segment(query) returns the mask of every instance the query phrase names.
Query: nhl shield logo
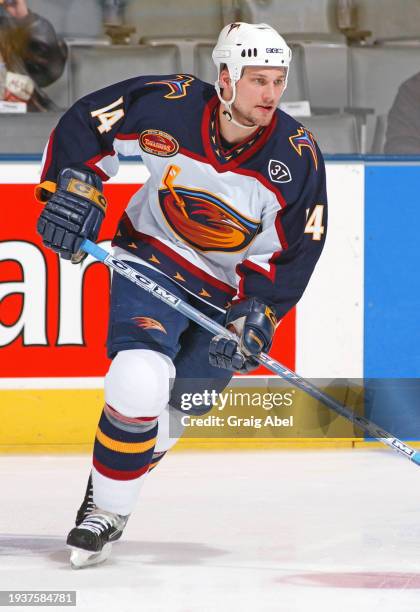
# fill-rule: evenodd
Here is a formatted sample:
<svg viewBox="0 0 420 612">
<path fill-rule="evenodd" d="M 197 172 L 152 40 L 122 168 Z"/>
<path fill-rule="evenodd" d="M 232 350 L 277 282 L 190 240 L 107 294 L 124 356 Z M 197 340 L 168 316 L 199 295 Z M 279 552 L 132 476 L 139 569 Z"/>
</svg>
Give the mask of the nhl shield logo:
<svg viewBox="0 0 420 612">
<path fill-rule="evenodd" d="M 268 168 L 270 177 L 273 182 L 282 183 L 286 183 L 291 181 L 292 177 L 289 169 L 286 164 L 280 161 L 271 159 Z"/>
</svg>

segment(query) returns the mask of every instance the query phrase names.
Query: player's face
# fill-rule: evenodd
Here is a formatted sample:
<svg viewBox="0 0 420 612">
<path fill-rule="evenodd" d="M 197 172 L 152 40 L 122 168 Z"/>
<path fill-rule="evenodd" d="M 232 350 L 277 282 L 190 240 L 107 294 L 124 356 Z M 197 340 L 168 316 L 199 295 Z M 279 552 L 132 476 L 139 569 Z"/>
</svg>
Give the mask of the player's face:
<svg viewBox="0 0 420 612">
<path fill-rule="evenodd" d="M 233 107 L 235 118 L 246 125 L 266 126 L 270 123 L 285 88 L 286 68 L 254 67 L 246 67 L 243 72 L 241 79 L 237 82 L 236 87 L 237 92 Z"/>
</svg>

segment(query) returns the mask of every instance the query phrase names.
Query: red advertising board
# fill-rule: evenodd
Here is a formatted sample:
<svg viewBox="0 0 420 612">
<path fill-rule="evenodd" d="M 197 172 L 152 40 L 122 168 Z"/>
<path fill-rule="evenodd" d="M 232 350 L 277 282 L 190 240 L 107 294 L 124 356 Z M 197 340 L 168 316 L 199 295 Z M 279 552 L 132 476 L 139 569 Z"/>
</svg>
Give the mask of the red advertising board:
<svg viewBox="0 0 420 612">
<path fill-rule="evenodd" d="M 0 196 L 2 204 L 2 223 L 0 229 L 0 322 L 1 378 L 102 377 L 108 368 L 105 345 L 107 326 L 110 273 L 102 263 L 83 263 L 82 274 L 80 268 L 60 259 L 55 253 L 43 247 L 36 232 L 36 225 L 40 207 L 33 195 L 35 184 L 6 184 L 0 185 Z M 105 194 L 110 205 L 98 241 L 111 240 L 119 217 L 131 195 L 138 189 L 139 184 L 113 184 L 105 185 Z M 295 316 L 293 311 L 282 322 L 276 336 L 276 341 L 271 354 L 292 369 L 295 365 Z"/>
</svg>

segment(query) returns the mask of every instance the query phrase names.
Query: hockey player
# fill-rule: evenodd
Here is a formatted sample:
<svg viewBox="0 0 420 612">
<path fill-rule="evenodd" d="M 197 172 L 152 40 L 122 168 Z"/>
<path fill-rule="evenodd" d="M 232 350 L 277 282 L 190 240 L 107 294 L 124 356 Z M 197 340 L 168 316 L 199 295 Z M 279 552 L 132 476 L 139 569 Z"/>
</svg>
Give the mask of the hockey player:
<svg viewBox="0 0 420 612">
<path fill-rule="evenodd" d="M 75 263 L 85 256 L 79 249 L 84 237 L 95 241 L 108 206 L 102 193 L 102 182 L 118 171 L 118 153 L 141 156 L 151 175 L 145 185 L 131 198 L 114 237 L 115 253 L 156 280 L 162 285 L 225 325 L 232 325 L 238 336 L 237 342 L 212 335 L 117 274 L 113 277 L 108 342 L 111 365 L 105 379 L 105 406 L 99 422 L 94 445 L 92 472 L 84 502 L 66 542 L 73 548 L 71 560 L 76 568 L 106 559 L 112 543 L 120 537 L 147 474 L 182 433 L 180 396 L 184 389 L 199 391 L 210 386 L 220 392 L 228 383 L 234 371 L 247 372 L 258 366 L 253 355 L 269 350 L 277 322 L 299 301 L 321 253 L 326 233 L 326 191 L 323 159 L 311 133 L 277 107 L 287 82 L 291 53 L 283 38 L 267 24 L 232 23 L 222 30 L 212 56 L 219 72 L 215 88 L 189 75 L 145 76 L 125 81 L 83 97 L 62 117 L 47 146 L 38 198 L 46 203 L 37 225 L 45 245 Z M 206 413 L 212 407 L 204 404 L 195 413 Z"/>
</svg>

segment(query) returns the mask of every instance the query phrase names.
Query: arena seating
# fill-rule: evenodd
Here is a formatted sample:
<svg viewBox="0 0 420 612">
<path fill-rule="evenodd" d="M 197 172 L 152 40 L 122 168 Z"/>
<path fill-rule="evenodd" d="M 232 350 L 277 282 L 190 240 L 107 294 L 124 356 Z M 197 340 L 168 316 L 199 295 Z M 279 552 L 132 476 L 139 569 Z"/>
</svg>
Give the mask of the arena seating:
<svg viewBox="0 0 420 612">
<path fill-rule="evenodd" d="M 321 150 L 325 154 L 360 154 L 360 140 L 359 131 L 356 119 L 354 115 L 345 113 L 325 115 L 313 115 L 309 117 L 296 118 L 306 127 L 312 132 Z"/>
<path fill-rule="evenodd" d="M 193 9 L 192 0 L 180 0 L 178 7 L 168 9 L 167 17 L 173 16 L 172 23 L 156 21 L 156 16 L 167 4 L 167 0 L 143 0 L 141 7 L 137 2 L 128 3 L 126 11 L 127 22 L 137 25 L 137 34 L 130 45 L 113 45 L 103 36 L 99 3 L 94 0 L 74 0 L 66 12 L 48 0 L 33 0 L 31 9 L 48 15 L 56 28 L 66 36 L 69 48 L 69 59 L 64 73 L 60 79 L 45 90 L 60 110 L 64 110 L 85 94 L 113 83 L 142 74 L 191 73 L 212 84 L 217 76 L 211 56 L 217 33 L 226 18 L 257 22 L 262 21 L 271 23 L 283 33 L 293 52 L 293 61 L 283 102 L 309 101 L 313 117 L 303 119 L 305 123 L 314 122 L 330 152 L 381 153 L 385 136 L 387 114 L 402 82 L 420 70 L 420 36 L 415 36 L 409 27 L 406 36 L 398 34 L 397 24 L 393 25 L 392 36 L 384 36 L 374 44 L 349 44 L 337 29 L 330 1 L 323 0 L 313 3 L 302 0 L 306 10 L 293 10 L 282 0 L 215 0 L 207 6 L 198 5 Z M 36 148 L 35 132 L 28 140 L 14 139 L 14 143 L 1 143 L 0 148 L 14 153 L 17 146 L 23 152 L 33 152 Z M 359 13 L 363 28 L 370 23 L 372 8 L 366 0 L 361 0 Z M 29 119 L 9 115 L 7 120 L 19 130 L 25 125 L 31 134 Z M 37 120 L 41 132 L 49 125 L 52 115 Z M 71 20 L 76 8 L 78 12 L 78 31 Z M 192 20 L 179 19 L 189 9 Z M 81 24 L 80 15 L 83 6 L 86 22 Z M 378 25 L 378 33 L 388 34 L 386 28 Z M 406 0 L 415 13 L 416 8 L 411 0 Z M 341 138 L 337 132 L 341 124 L 343 131 Z M 329 124 L 331 138 L 327 138 Z M 353 132 L 356 124 L 356 138 Z"/>
<path fill-rule="evenodd" d="M 66 2 L 50 0 L 28 0 L 28 6 L 32 11 L 48 18 L 58 33 L 67 38 L 72 37 L 82 37 L 97 38 L 103 35 L 101 3 L 96 0 L 71 0 Z"/>
<path fill-rule="evenodd" d="M 349 47 L 350 68 L 349 73 L 349 107 L 371 108 L 375 113 L 368 116 L 367 125 L 367 148 L 371 150 L 377 115 L 386 115 L 389 111 L 401 83 L 416 73 L 420 71 L 420 47 L 416 46 L 390 45 L 374 45 L 370 46 Z"/>
<path fill-rule="evenodd" d="M 304 49 L 302 45 L 288 42 L 292 52 L 292 68 L 289 73 L 288 78 L 288 84 L 282 100 L 286 102 L 297 101 L 310 100 L 309 86 L 308 77 L 305 60 Z"/>
<path fill-rule="evenodd" d="M 72 102 L 92 91 L 99 89 L 120 81 L 143 74 L 171 74 L 179 72 L 181 68 L 179 49 L 176 45 L 167 43 L 156 47 L 143 45 L 129 46 L 99 46 L 95 47 L 75 46 L 70 47 L 70 73 L 69 84 L 70 98 Z"/>
<path fill-rule="evenodd" d="M 378 115 L 376 118 L 376 122 L 373 134 L 372 144 L 369 151 L 373 154 L 379 154 L 383 153 L 386 138 L 387 122 L 387 115 Z"/>
<path fill-rule="evenodd" d="M 42 153 L 52 130 L 57 123 L 61 115 L 59 112 L 47 112 L 34 115 L 33 113 L 14 115 L 0 113 L 0 154 L 37 154 Z"/>
<path fill-rule="evenodd" d="M 194 74 L 203 81 L 210 83 L 214 83 L 217 77 L 217 72 L 211 56 L 214 43 L 203 43 L 198 44 L 195 48 L 194 67 Z"/>
<path fill-rule="evenodd" d="M 217 39 L 210 39 L 202 37 L 145 37 L 140 39 L 141 43 L 145 44 L 157 49 L 170 45 L 175 46 L 178 50 L 180 61 L 180 68 L 181 72 L 189 74 L 194 74 L 202 78 L 199 73 L 203 69 L 208 73 L 212 83 L 215 79 L 215 67 L 211 59 L 211 53 Z M 205 63 L 205 66 L 199 65 L 200 61 Z"/>
<path fill-rule="evenodd" d="M 326 35 L 313 33 L 285 35 L 286 39 L 293 49 L 301 48 L 301 56 L 298 61 L 298 71 L 302 70 L 301 66 L 303 63 L 308 85 L 309 99 L 312 108 L 335 108 L 342 109 L 348 106 L 348 48 L 345 38 L 340 35 Z M 295 70 L 295 52 L 293 58 L 291 73 Z"/>
<path fill-rule="evenodd" d="M 236 20 L 254 23 L 268 23 L 283 33 L 294 32 L 317 32 L 325 34 L 331 33 L 334 26 L 334 3 L 329 0 L 299 0 L 299 3 L 293 2 L 289 0 L 236 0 L 236 4 L 238 12 Z"/>
</svg>

